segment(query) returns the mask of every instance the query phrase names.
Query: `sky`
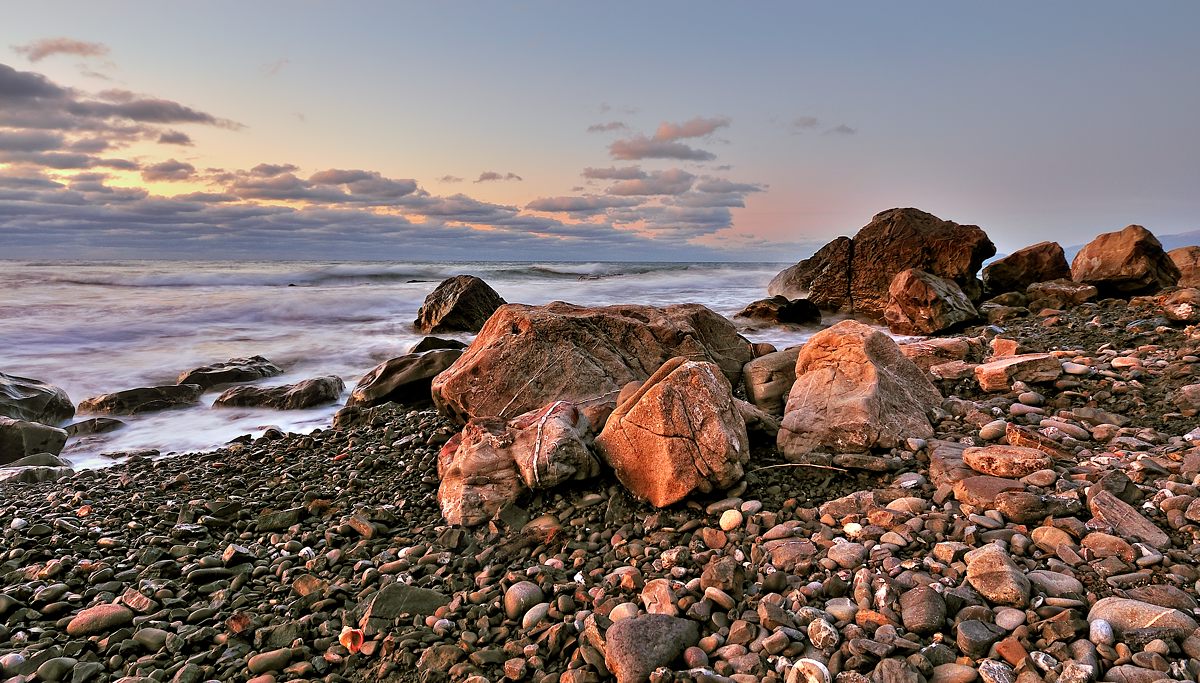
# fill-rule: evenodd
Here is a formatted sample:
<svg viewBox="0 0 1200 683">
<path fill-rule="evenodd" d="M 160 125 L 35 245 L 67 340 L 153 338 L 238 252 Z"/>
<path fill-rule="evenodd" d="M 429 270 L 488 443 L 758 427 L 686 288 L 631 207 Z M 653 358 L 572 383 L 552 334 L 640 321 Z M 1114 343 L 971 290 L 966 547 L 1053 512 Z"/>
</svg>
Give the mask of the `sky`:
<svg viewBox="0 0 1200 683">
<path fill-rule="evenodd" d="M 1200 4 L 1189 0 L 1143 2 L 608 2 L 113 2 L 11 3 L 0 26 L 0 259 L 130 258 L 472 260 L 799 260 L 836 235 L 852 234 L 880 210 L 912 205 L 946 219 L 983 226 L 1003 253 L 1049 238 L 1071 246 L 1134 222 L 1162 235 L 1200 230 L 1200 40 Z"/>
</svg>

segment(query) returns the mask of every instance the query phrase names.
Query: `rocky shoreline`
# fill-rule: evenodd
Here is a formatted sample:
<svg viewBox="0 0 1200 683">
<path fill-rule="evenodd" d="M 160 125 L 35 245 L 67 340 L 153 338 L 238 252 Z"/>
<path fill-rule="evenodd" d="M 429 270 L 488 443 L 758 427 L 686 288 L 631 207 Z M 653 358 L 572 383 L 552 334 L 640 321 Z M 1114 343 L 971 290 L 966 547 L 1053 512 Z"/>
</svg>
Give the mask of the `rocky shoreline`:
<svg viewBox="0 0 1200 683">
<path fill-rule="evenodd" d="M 740 348 L 720 318 L 700 307 L 505 307 L 486 321 L 475 344 L 432 363 L 392 363 L 406 379 L 430 388 L 435 409 L 394 404 L 413 387 L 380 370 L 364 379 L 358 401 L 331 428 L 306 435 L 271 433 L 208 453 L 128 462 L 51 481 L 4 484 L 0 516 L 0 671 L 12 681 L 360 680 L 579 683 L 590 681 L 783 681 L 787 683 L 1151 683 L 1200 679 L 1200 446 L 1200 332 L 1188 288 L 1089 295 L 1078 302 L 1076 285 L 1030 282 L 1018 296 L 969 294 L 973 270 L 953 288 L 976 316 L 950 324 L 952 335 L 901 345 L 857 322 L 839 323 L 795 350 Z M 897 270 L 905 286 L 869 299 L 879 315 L 919 281 L 945 293 L 939 281 Z M 553 338 L 570 372 L 541 376 L 531 371 Z M 1060 296 L 1061 307 L 1034 307 L 1035 291 Z M 837 283 L 829 264 L 798 269 Z M 903 324 L 932 319 L 905 303 Z M 493 378 L 504 391 L 479 392 L 479 376 Z M 681 416 L 702 395 L 699 416 Z"/>
</svg>

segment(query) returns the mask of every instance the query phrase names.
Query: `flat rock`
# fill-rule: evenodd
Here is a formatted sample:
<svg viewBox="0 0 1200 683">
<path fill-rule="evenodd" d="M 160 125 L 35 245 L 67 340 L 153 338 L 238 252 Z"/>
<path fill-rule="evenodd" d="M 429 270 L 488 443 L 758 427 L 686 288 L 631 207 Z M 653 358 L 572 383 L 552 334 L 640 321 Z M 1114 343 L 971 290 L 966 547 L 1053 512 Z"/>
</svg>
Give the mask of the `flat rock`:
<svg viewBox="0 0 1200 683">
<path fill-rule="evenodd" d="M 228 389 L 219 396 L 214 403 L 214 407 L 249 407 L 268 408 L 280 410 L 298 410 L 338 401 L 345 383 L 337 376 L 327 376 L 304 380 L 293 384 L 273 387 L 238 386 Z"/>
<path fill-rule="evenodd" d="M 978 365 L 975 369 L 975 375 L 982 389 L 989 392 L 1008 391 L 1014 382 L 1037 383 L 1053 381 L 1062 374 L 1062 363 L 1051 354 L 1034 353 L 1011 356 Z"/>
<path fill-rule="evenodd" d="M 1005 478 L 1017 479 L 1052 466 L 1053 462 L 1047 455 L 1036 449 L 996 444 L 983 447 L 966 448 L 963 453 L 964 463 L 982 474 Z"/>
<path fill-rule="evenodd" d="M 132 611 L 123 605 L 111 604 L 102 604 L 83 610 L 68 622 L 66 630 L 68 635 L 79 637 L 108 632 L 132 622 L 134 615 Z"/>
<path fill-rule="evenodd" d="M 1162 549 L 1169 548 L 1171 543 L 1169 536 L 1132 506 L 1120 499 L 1111 492 L 1094 487 L 1088 498 L 1088 505 L 1093 517 L 1112 527 L 1118 536 L 1129 539 L 1146 543 L 1152 547 Z"/>
<path fill-rule="evenodd" d="M 631 617 L 615 622 L 608 629 L 606 635 L 605 664 L 619 683 L 645 683 L 656 668 L 672 664 L 689 647 L 696 645 L 699 639 L 699 625 L 692 620 L 664 615 L 650 614 Z"/>
<path fill-rule="evenodd" d="M 1108 597 L 1095 602 L 1088 614 L 1088 621 L 1103 620 L 1110 624 L 1119 637 L 1126 630 L 1149 628 L 1169 629 L 1179 637 L 1185 637 L 1196 630 L 1198 624 L 1192 617 L 1176 609 L 1168 608 L 1137 600 L 1118 597 Z"/>
<path fill-rule="evenodd" d="M 221 385 L 253 381 L 283 374 L 283 370 L 262 356 L 253 356 L 244 358 L 236 358 L 199 367 L 182 373 L 177 380 L 177 384 L 196 384 L 207 390 Z"/>
<path fill-rule="evenodd" d="M 89 413 L 120 414 L 128 415 L 151 412 L 197 404 L 203 389 L 200 385 L 184 384 L 131 389 L 89 398 L 79 404 L 79 411 Z"/>
</svg>

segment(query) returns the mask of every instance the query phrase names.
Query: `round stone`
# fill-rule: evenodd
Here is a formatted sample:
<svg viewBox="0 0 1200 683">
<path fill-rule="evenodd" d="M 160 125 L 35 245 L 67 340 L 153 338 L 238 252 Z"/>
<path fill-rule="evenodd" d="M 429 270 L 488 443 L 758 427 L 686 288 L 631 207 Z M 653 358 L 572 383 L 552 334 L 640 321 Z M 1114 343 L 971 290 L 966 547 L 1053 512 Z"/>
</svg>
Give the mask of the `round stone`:
<svg viewBox="0 0 1200 683">
<path fill-rule="evenodd" d="M 998 610 L 995 616 L 995 624 L 1008 631 L 1012 631 L 1026 622 L 1026 613 L 1022 610 L 1011 608 L 1003 608 Z"/>
<path fill-rule="evenodd" d="M 509 619 L 518 620 L 532 607 L 544 601 L 544 593 L 538 585 L 529 581 L 522 581 L 512 585 L 505 593 L 504 598 L 505 612 Z"/>
<path fill-rule="evenodd" d="M 721 514 L 719 525 L 722 530 L 729 531 L 740 527 L 743 521 L 743 514 L 734 508 L 733 510 L 727 510 Z"/>
</svg>

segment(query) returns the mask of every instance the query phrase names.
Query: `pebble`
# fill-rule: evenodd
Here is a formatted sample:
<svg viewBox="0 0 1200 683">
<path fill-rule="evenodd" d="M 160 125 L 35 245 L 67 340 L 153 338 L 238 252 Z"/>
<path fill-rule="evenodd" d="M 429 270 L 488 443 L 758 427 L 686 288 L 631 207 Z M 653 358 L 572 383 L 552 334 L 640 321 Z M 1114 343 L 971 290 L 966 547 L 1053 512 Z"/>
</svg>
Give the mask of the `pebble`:
<svg viewBox="0 0 1200 683">
<path fill-rule="evenodd" d="M 719 526 L 722 530 L 727 532 L 739 528 L 742 524 L 744 518 L 742 513 L 739 510 L 733 509 L 722 511 L 719 522 Z"/>
</svg>

